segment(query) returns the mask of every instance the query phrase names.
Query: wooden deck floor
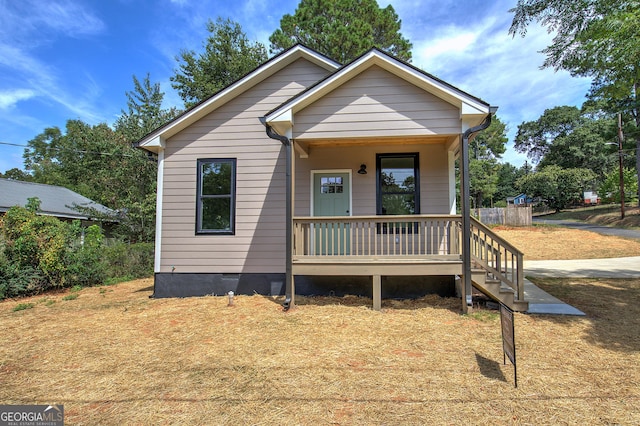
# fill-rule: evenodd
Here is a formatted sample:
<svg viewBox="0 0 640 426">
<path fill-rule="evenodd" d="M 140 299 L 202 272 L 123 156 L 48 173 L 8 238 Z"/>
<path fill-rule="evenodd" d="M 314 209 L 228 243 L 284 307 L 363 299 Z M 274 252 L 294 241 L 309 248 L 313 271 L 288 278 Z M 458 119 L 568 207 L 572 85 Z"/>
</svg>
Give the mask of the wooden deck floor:
<svg viewBox="0 0 640 426">
<path fill-rule="evenodd" d="M 458 255 L 427 255 L 423 256 L 298 256 L 293 257 L 292 267 L 294 275 L 346 275 L 369 276 L 379 275 L 384 276 L 409 275 L 458 275 L 462 273 L 462 258 Z"/>
</svg>

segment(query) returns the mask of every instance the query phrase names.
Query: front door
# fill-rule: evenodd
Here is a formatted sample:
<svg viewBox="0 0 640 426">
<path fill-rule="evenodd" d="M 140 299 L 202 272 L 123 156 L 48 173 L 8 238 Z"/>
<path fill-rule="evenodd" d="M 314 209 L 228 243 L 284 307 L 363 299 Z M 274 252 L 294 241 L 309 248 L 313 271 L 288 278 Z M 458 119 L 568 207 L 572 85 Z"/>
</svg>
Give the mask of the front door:
<svg viewBox="0 0 640 426">
<path fill-rule="evenodd" d="M 314 176 L 313 193 L 313 216 L 350 216 L 350 204 L 351 200 L 350 183 L 350 174 L 345 172 L 315 172 Z M 348 223 L 332 221 L 315 225 L 314 237 L 316 253 L 323 255 L 344 255 L 349 254 L 350 246 L 350 227 Z"/>
</svg>

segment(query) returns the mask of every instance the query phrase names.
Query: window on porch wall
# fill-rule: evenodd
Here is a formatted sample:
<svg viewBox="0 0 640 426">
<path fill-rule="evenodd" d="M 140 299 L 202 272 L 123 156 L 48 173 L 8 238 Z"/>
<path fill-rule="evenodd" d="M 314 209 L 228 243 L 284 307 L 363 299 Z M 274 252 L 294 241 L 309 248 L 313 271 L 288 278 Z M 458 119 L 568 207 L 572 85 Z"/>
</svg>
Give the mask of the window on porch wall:
<svg viewBox="0 0 640 426">
<path fill-rule="evenodd" d="M 411 215 L 420 213 L 419 186 L 419 162 L 418 153 L 403 153 L 399 154 L 377 154 L 377 215 Z M 384 233 L 407 234 L 417 232 L 418 222 L 395 222 L 391 224 L 384 222 L 378 226 L 378 233 Z M 389 229 L 390 225 L 394 228 Z"/>
</svg>

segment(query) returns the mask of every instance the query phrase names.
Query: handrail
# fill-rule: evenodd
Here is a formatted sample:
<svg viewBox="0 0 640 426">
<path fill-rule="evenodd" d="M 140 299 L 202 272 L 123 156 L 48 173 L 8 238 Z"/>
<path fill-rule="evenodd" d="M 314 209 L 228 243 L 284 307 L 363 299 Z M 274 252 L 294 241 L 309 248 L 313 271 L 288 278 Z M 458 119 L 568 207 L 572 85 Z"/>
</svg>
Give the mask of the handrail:
<svg viewBox="0 0 640 426">
<path fill-rule="evenodd" d="M 486 226 L 471 216 L 471 253 L 472 259 L 475 263 L 483 268 L 496 279 L 512 288 L 515 292 L 515 300 L 524 301 L 524 266 L 523 268 L 524 255 L 521 251 L 504 239 L 499 236 Z"/>
<path fill-rule="evenodd" d="M 380 222 L 391 221 L 389 222 L 410 221 L 414 221 L 417 219 L 439 219 L 461 221 L 461 215 L 449 215 L 427 214 L 418 214 L 416 215 L 370 215 L 348 216 L 294 216 L 294 221 L 316 222 L 333 221 L 359 221 L 363 220 Z"/>
<path fill-rule="evenodd" d="M 459 228 L 462 217 L 454 215 L 373 215 L 365 216 L 294 217 L 294 256 L 406 256 L 411 257 L 433 255 L 460 255 Z"/>
</svg>

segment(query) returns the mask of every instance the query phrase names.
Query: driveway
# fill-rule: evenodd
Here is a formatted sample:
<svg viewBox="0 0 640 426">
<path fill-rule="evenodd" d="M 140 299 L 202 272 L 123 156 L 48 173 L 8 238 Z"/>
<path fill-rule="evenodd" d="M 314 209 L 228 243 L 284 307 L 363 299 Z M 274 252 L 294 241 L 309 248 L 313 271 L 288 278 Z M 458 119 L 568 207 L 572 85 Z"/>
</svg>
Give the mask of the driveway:
<svg viewBox="0 0 640 426">
<path fill-rule="evenodd" d="M 534 217 L 533 222 L 537 224 L 543 224 L 554 225 L 577 229 L 599 233 L 605 235 L 609 235 L 627 238 L 640 239 L 640 230 L 625 229 L 596 225 L 584 222 L 564 220 L 550 220 L 543 217 Z"/>
</svg>

